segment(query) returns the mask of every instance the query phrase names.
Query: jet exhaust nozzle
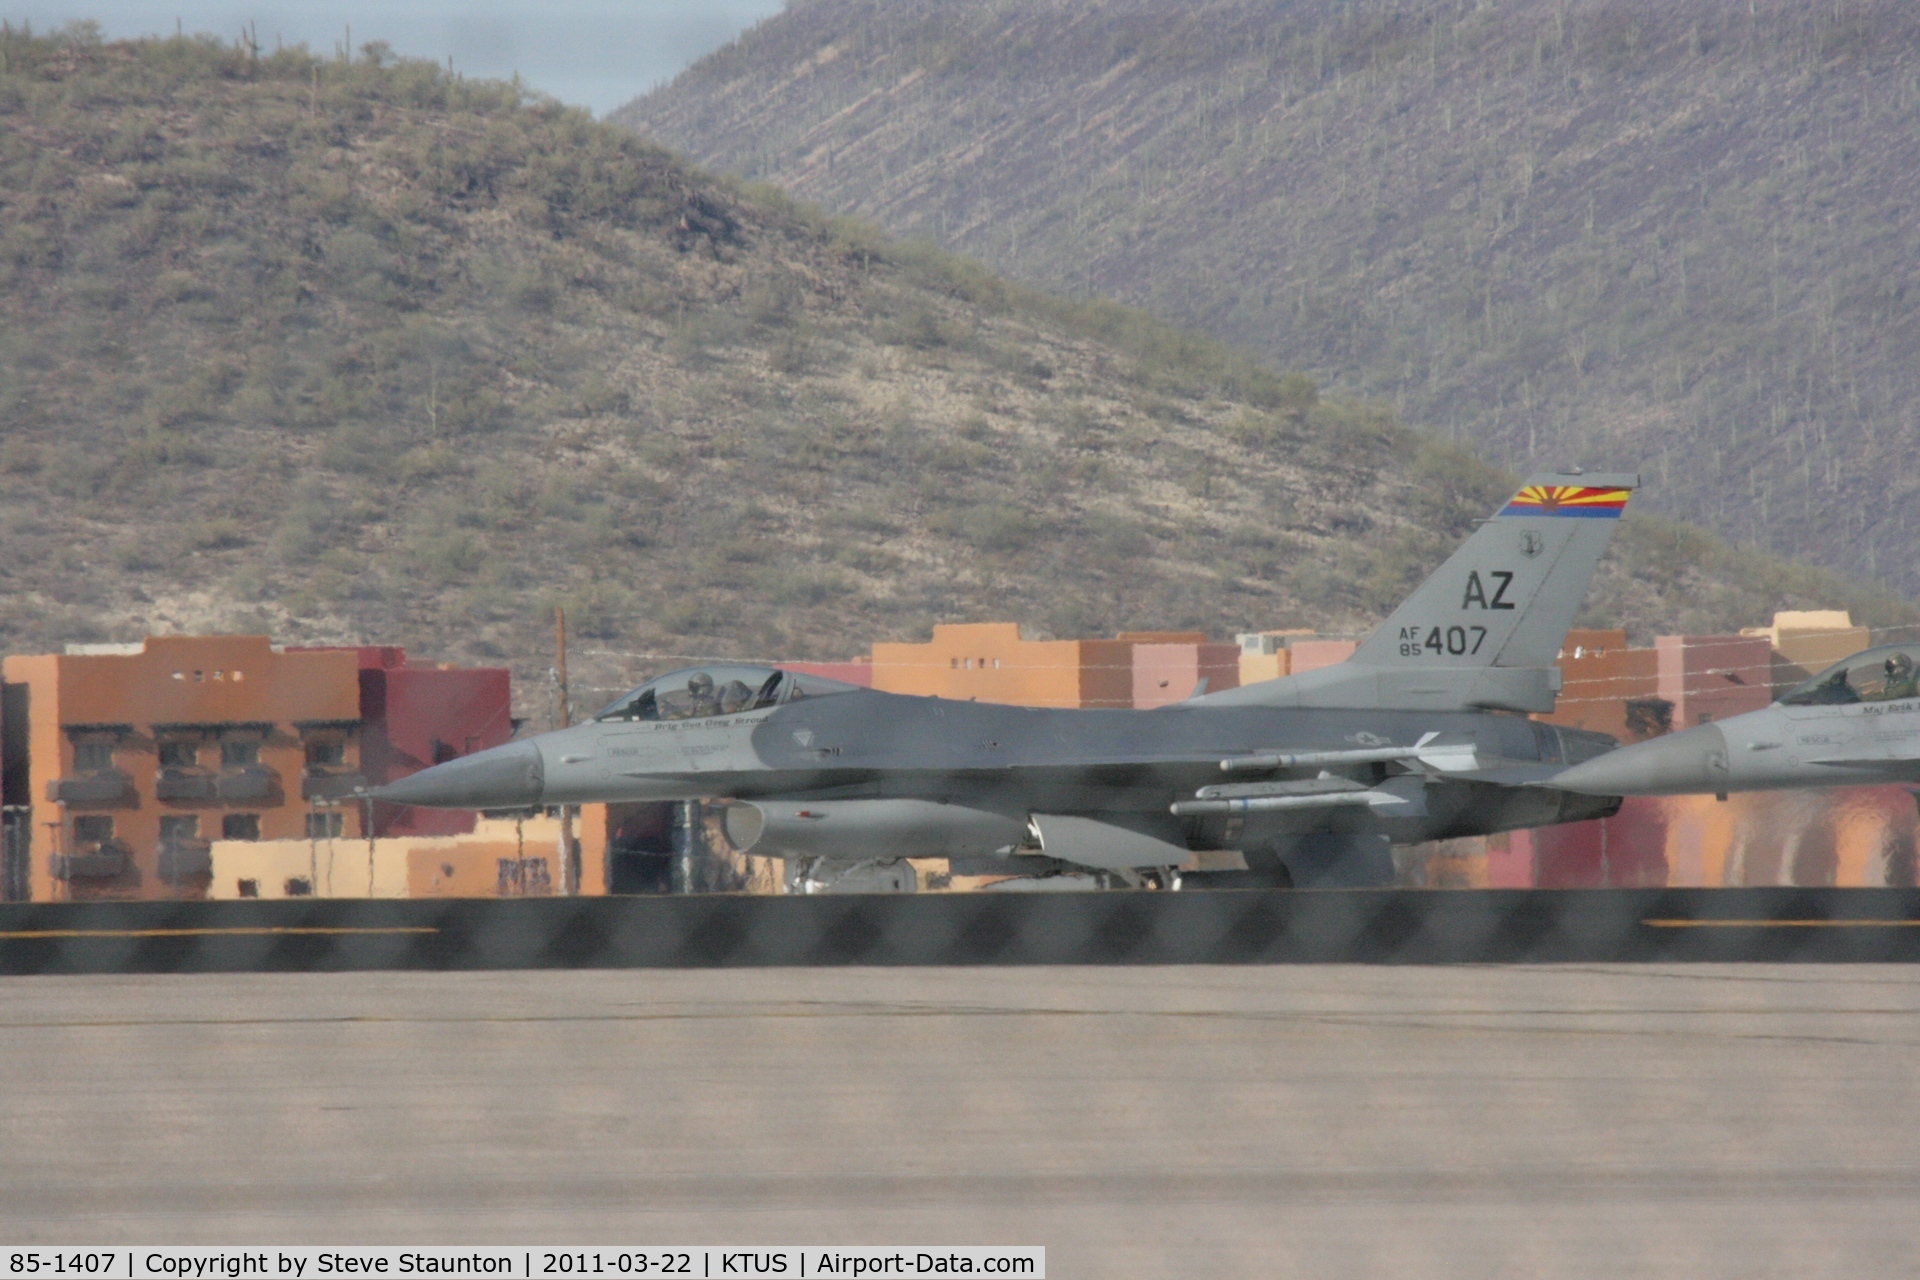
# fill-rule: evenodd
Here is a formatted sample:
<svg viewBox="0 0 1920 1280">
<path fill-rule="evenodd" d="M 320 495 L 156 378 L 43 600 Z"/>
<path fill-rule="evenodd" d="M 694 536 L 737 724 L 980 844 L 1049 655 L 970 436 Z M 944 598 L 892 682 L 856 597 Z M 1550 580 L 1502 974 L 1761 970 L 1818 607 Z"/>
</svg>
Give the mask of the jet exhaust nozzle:
<svg viewBox="0 0 1920 1280">
<path fill-rule="evenodd" d="M 415 806 L 462 809 L 504 809 L 537 806 L 541 801 L 544 785 L 544 769 L 540 749 L 531 742 L 512 742 L 437 765 L 366 793 L 370 799 Z"/>
</svg>

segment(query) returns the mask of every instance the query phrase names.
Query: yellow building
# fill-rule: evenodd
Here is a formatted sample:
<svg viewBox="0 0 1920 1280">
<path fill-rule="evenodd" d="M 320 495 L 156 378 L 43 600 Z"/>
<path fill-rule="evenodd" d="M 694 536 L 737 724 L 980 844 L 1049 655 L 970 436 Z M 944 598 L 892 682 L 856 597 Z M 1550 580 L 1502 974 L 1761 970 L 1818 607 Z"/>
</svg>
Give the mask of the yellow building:
<svg viewBox="0 0 1920 1280">
<path fill-rule="evenodd" d="M 1742 628 L 1741 636 L 1767 638 L 1773 650 L 1771 682 L 1774 693 L 1781 693 L 1831 665 L 1872 645 L 1871 633 L 1868 627 L 1854 625 L 1846 610 L 1776 611 L 1770 627 Z"/>
<path fill-rule="evenodd" d="M 1284 629 L 1240 634 L 1235 637 L 1240 649 L 1238 677 L 1241 686 L 1292 674 L 1290 645 L 1294 640 L 1313 637 L 1316 633 L 1309 629 Z"/>
<path fill-rule="evenodd" d="M 548 896 L 563 892 L 559 818 L 545 815 L 523 819 L 480 819 L 472 833 L 443 836 L 366 839 L 331 838 L 212 842 L 209 897 L 218 899 L 303 897 L 503 897 Z M 606 890 L 607 805 L 581 805 L 574 822 L 579 868 L 578 894 L 601 894 Z"/>
</svg>

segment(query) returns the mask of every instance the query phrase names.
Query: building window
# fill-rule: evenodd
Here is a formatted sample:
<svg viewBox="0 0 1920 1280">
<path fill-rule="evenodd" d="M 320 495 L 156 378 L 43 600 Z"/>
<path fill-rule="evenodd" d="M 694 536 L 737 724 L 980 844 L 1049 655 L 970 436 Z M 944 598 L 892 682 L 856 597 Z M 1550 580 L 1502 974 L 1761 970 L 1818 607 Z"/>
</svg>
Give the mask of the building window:
<svg viewBox="0 0 1920 1280">
<path fill-rule="evenodd" d="M 343 813 L 336 811 L 311 812 L 306 815 L 306 833 L 308 839 L 329 839 L 342 837 L 343 831 Z"/>
<path fill-rule="evenodd" d="M 254 739 L 228 739 L 221 742 L 222 767 L 227 768 L 244 767 L 258 764 L 260 742 Z"/>
<path fill-rule="evenodd" d="M 159 765 L 164 768 L 194 768 L 198 762 L 198 742 L 189 740 L 161 741 L 158 745 Z"/>
<path fill-rule="evenodd" d="M 79 772 L 108 772 L 114 767 L 113 756 L 114 744 L 110 741 L 83 741 L 74 744 L 74 769 Z"/>
<path fill-rule="evenodd" d="M 310 740 L 305 743 L 305 763 L 310 767 L 326 767 L 343 765 L 345 760 L 345 742 L 340 740 Z"/>
<path fill-rule="evenodd" d="M 198 815 L 162 815 L 159 819 L 159 835 L 162 843 L 197 840 L 198 834 Z"/>
<path fill-rule="evenodd" d="M 286 897 L 294 897 L 311 896 L 313 891 L 311 879 L 307 877 L 288 877 L 284 883 L 284 892 Z"/>
<path fill-rule="evenodd" d="M 73 835 L 77 845 L 97 845 L 112 841 L 114 834 L 114 821 L 111 816 L 101 815 L 84 815 L 73 818 Z"/>
<path fill-rule="evenodd" d="M 227 814 L 222 817 L 222 840 L 260 840 L 259 814 Z"/>
<path fill-rule="evenodd" d="M 500 896 L 540 895 L 551 891 L 550 867 L 544 858 L 497 859 L 497 876 L 496 893 Z"/>
<path fill-rule="evenodd" d="M 244 878 L 237 881 L 237 895 L 241 898 L 259 898 L 258 879 Z"/>
</svg>

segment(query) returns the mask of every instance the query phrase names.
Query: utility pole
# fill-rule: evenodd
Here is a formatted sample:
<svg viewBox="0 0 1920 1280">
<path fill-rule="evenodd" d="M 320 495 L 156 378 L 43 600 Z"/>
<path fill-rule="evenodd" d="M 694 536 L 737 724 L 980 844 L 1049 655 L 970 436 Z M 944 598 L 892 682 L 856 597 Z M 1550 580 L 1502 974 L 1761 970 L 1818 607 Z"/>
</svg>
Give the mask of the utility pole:
<svg viewBox="0 0 1920 1280">
<path fill-rule="evenodd" d="M 577 892 L 577 874 L 574 865 L 573 815 L 571 805 L 562 804 L 559 808 L 558 881 L 557 891 L 565 897 Z M 567 643 L 564 609 L 555 605 L 556 671 L 558 690 L 558 728 L 568 728 L 571 723 L 571 715 L 567 665 Z"/>
</svg>

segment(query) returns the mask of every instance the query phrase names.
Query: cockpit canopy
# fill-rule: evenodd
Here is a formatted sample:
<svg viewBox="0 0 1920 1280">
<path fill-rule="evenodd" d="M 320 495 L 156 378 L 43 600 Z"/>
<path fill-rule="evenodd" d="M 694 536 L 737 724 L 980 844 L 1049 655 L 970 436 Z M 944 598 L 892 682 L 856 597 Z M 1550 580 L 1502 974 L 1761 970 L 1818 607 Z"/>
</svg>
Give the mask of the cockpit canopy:
<svg viewBox="0 0 1920 1280">
<path fill-rule="evenodd" d="M 1920 645 L 1891 645 L 1869 649 L 1845 659 L 1792 689 L 1779 700 L 1782 705 L 1803 706 L 1882 702 L 1920 696 Z"/>
<path fill-rule="evenodd" d="M 788 672 L 769 667 L 732 665 L 710 665 L 685 669 L 659 677 L 622 696 L 593 717 L 598 721 L 668 721 L 732 715 L 767 708 L 795 700 L 858 691 L 858 686 L 811 675 Z"/>
</svg>

